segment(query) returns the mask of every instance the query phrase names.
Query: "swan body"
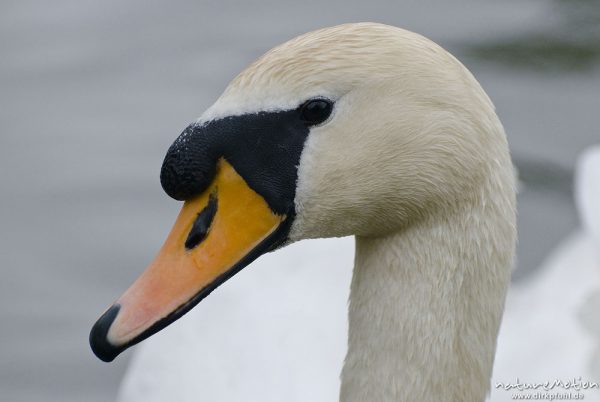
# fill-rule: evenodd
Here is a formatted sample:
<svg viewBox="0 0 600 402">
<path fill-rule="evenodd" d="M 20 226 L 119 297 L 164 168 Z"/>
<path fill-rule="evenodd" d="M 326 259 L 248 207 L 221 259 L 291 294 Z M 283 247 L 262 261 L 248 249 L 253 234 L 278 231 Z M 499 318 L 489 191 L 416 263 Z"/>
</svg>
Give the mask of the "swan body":
<svg viewBox="0 0 600 402">
<path fill-rule="evenodd" d="M 586 150 L 580 158 L 577 171 L 576 190 L 576 200 L 580 216 L 584 230 L 592 240 L 596 247 L 596 250 L 600 250 L 600 167 L 600 146 L 595 146 Z"/>
<path fill-rule="evenodd" d="M 117 354 L 172 322 L 215 287 L 207 283 L 203 263 L 222 274 L 215 281 L 231 275 L 206 255 L 211 247 L 231 247 L 217 241 L 229 216 L 236 216 L 226 197 L 230 187 L 245 191 L 250 206 L 275 228 L 259 245 L 277 236 L 276 246 L 310 238 L 355 236 L 355 257 L 349 296 L 347 352 L 341 372 L 339 396 L 341 401 L 483 401 L 488 393 L 497 337 L 516 244 L 514 173 L 504 132 L 487 95 L 466 68 L 446 51 L 421 36 L 398 28 L 372 23 L 357 23 L 328 28 L 305 34 L 269 51 L 236 77 L 212 107 L 174 143 L 164 162 L 160 180 L 168 194 L 187 201 L 160 254 L 143 275 L 99 320 L 89 336 L 95 353 L 104 360 L 112 360 Z M 216 387 L 233 388 L 253 369 L 260 376 L 285 376 L 260 360 L 236 369 L 210 354 L 219 342 L 234 343 L 251 331 L 252 319 L 246 318 L 246 324 L 231 337 L 200 329 L 198 341 L 204 356 L 195 366 L 198 382 L 214 384 L 211 374 L 223 374 Z M 208 234 L 187 222 L 195 219 L 203 229 L 206 216 L 213 216 L 217 215 Z M 331 281 L 330 267 L 320 267 L 312 282 Z M 216 151 L 226 156 L 215 169 L 207 159 L 199 162 L 197 154 L 212 158 Z M 332 112 L 317 120 L 306 104 Z M 211 321 L 204 316 L 204 325 L 227 319 L 227 313 L 217 312 Z M 245 399 L 278 400 L 266 394 L 246 395 Z M 254 389 L 244 387 L 244 392 L 265 391 L 258 379 Z M 342 280 L 333 293 L 345 294 L 346 281 Z M 323 358 L 340 354 L 340 346 L 329 349 Z M 275 127 L 279 137 L 260 137 Z M 314 311 L 318 313 L 329 301 L 323 297 Z M 195 285 L 207 286 L 190 300 Z M 191 226 L 184 254 L 179 248 Z M 306 135 L 298 154 L 297 135 Z M 312 302 L 310 292 L 301 296 L 304 302 Z M 328 331 L 329 323 L 321 321 L 320 331 Z M 265 199 L 272 215 L 256 195 Z M 230 141 L 244 142 L 244 150 Z M 295 180 L 281 180 L 288 172 Z M 246 182 L 256 193 L 244 190 Z M 180 275 L 194 279 L 183 283 Z M 164 287 L 172 289 L 168 299 Z"/>
<path fill-rule="evenodd" d="M 576 173 L 575 198 L 583 227 L 568 237 L 548 257 L 546 262 L 530 279 L 512 286 L 508 296 L 505 314 L 498 341 L 498 355 L 496 359 L 492 384 L 491 401 L 497 402 L 513 400 L 514 393 L 495 387 L 495 383 L 514 383 L 517 378 L 522 382 L 539 383 L 546 381 L 577 379 L 600 382 L 600 321 L 597 314 L 600 309 L 600 147 L 588 149 L 580 159 Z M 596 390 L 583 391 L 586 400 L 600 401 L 600 391 Z"/>
<path fill-rule="evenodd" d="M 117 402 L 161 402 L 173 400 L 178 402 L 258 400 L 268 402 L 291 401 L 331 402 L 339 399 L 340 374 L 346 351 L 347 333 L 347 303 L 352 272 L 354 241 L 349 237 L 338 239 L 322 239 L 294 244 L 277 252 L 266 255 L 254 264 L 252 271 L 241 272 L 237 277 L 169 328 L 142 343 L 135 352 L 120 386 Z"/>
</svg>

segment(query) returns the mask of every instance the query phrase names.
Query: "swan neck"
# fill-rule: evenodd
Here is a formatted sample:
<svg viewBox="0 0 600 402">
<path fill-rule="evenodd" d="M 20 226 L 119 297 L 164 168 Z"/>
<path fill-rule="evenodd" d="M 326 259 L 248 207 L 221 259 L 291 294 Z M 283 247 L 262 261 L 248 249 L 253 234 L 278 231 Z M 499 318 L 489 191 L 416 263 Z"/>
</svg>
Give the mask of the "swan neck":
<svg viewBox="0 0 600 402">
<path fill-rule="evenodd" d="M 497 336 L 510 274 L 514 249 L 514 231 L 508 218 L 505 225 L 481 217 L 490 213 L 482 205 L 480 210 L 470 208 L 442 219 L 425 221 L 401 232 L 382 237 L 357 237 L 355 263 L 350 295 L 348 351 L 342 373 L 341 401 L 484 401 L 489 389 Z"/>
</svg>

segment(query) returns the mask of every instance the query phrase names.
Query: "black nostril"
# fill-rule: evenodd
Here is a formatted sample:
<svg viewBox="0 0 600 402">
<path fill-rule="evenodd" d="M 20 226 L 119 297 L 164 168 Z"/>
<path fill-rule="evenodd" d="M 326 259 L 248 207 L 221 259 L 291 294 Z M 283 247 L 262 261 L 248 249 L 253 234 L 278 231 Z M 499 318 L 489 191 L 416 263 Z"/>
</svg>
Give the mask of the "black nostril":
<svg viewBox="0 0 600 402">
<path fill-rule="evenodd" d="M 217 193 L 214 190 L 210 195 L 208 204 L 197 216 L 189 233 L 185 243 L 185 247 L 187 250 L 191 250 L 200 244 L 207 236 L 216 213 L 218 205 Z"/>
<path fill-rule="evenodd" d="M 210 143 L 210 139 L 206 134 L 205 128 L 194 125 L 190 125 L 177 139 L 170 147 L 163 162 L 160 175 L 161 184 L 165 192 L 171 197 L 177 200 L 187 200 L 199 194 L 207 188 L 216 173 L 216 158 L 211 154 L 214 150 Z"/>
</svg>

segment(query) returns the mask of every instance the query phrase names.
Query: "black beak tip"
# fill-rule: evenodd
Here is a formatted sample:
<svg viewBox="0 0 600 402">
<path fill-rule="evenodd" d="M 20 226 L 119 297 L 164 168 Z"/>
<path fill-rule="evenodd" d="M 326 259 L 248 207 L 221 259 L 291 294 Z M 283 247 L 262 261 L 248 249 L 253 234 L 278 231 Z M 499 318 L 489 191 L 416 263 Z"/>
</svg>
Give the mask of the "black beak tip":
<svg viewBox="0 0 600 402">
<path fill-rule="evenodd" d="M 112 324 L 117 316 L 120 309 L 120 305 L 116 304 L 112 306 L 99 318 L 90 331 L 89 340 L 90 345 L 93 352 L 99 359 L 105 362 L 112 362 L 125 348 L 112 345 L 108 340 L 107 337 L 108 332 Z"/>
</svg>

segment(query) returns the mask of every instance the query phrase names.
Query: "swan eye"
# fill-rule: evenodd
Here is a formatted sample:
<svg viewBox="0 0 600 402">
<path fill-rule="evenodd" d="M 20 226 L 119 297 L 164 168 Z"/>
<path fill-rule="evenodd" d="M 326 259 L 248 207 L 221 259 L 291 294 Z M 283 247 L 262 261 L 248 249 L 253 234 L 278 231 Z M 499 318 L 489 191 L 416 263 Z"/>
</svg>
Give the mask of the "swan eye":
<svg viewBox="0 0 600 402">
<path fill-rule="evenodd" d="M 325 121 L 331 114 L 333 108 L 333 104 L 330 100 L 319 98 L 321 99 L 315 99 L 309 100 L 300 106 L 300 110 L 301 118 L 304 122 L 310 125 L 314 125 L 319 124 Z"/>
</svg>

